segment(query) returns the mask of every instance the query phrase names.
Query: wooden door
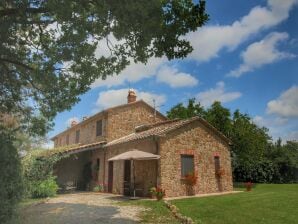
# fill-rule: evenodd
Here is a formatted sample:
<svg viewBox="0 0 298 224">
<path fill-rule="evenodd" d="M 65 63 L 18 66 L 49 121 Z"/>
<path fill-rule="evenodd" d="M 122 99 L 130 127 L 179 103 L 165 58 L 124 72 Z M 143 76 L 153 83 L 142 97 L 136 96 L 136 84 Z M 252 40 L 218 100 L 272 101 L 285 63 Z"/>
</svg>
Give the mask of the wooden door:
<svg viewBox="0 0 298 224">
<path fill-rule="evenodd" d="M 113 187 L 113 161 L 109 161 L 108 170 L 108 192 L 111 193 L 112 193 Z"/>
<path fill-rule="evenodd" d="M 215 170 L 216 176 L 216 180 L 218 191 L 222 191 L 222 189 L 221 176 L 217 174 L 219 173 L 221 168 L 220 165 L 220 157 L 216 156 L 214 158 Z"/>
</svg>

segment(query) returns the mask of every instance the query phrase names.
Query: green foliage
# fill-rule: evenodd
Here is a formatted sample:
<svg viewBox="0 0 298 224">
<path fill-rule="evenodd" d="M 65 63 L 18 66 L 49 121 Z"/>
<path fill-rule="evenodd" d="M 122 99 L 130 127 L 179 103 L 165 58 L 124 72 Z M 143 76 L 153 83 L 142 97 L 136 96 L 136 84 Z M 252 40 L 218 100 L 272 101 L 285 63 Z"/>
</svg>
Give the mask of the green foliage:
<svg viewBox="0 0 298 224">
<path fill-rule="evenodd" d="M 118 74 L 131 62 L 146 63 L 150 57 L 160 57 L 165 56 L 169 59 L 184 58 L 193 50 L 190 44 L 186 39 L 184 35 L 204 25 L 209 16 L 205 13 L 205 0 L 195 3 L 191 0 L 170 1 L 166 0 L 148 0 L 107 1 L 100 0 L 88 1 L 82 0 L 74 1 L 70 0 L 58 1 L 50 0 L 46 1 L 40 0 L 13 0 L 0 2 L 0 70 L 1 76 L 0 113 L 13 114 L 21 119 L 22 126 L 30 135 L 37 134 L 43 135 L 51 126 L 51 121 L 57 113 L 69 109 L 79 101 L 79 95 L 89 90 L 91 84 L 98 78 L 104 79 L 109 75 Z"/>
<path fill-rule="evenodd" d="M 232 123 L 231 125 L 230 113 L 229 109 L 225 108 L 221 105 L 221 103 L 216 101 L 216 102 L 213 103 L 210 108 L 209 107 L 206 111 L 205 119 L 216 128 L 228 137 L 230 136 L 231 129 Z"/>
<path fill-rule="evenodd" d="M 26 156 L 22 160 L 23 173 L 25 185 L 25 192 L 26 197 L 49 197 L 55 195 L 58 187 L 55 181 L 55 177 L 53 175 L 53 169 L 55 164 L 62 159 L 67 157 L 67 154 L 60 153 L 50 154 L 45 151 L 47 150 L 36 150 L 31 152 Z M 63 149 L 58 149 L 61 150 Z"/>
<path fill-rule="evenodd" d="M 17 204 L 20 200 L 22 196 L 23 190 L 23 184 L 21 174 L 21 169 L 20 160 L 18 156 L 17 150 L 13 143 L 15 139 L 13 133 L 5 129 L 0 125 L 0 159 L 0 223 L 5 223 L 12 218 L 15 209 Z"/>
<path fill-rule="evenodd" d="M 289 141 L 285 144 L 281 146 L 281 139 L 280 139 L 274 144 L 270 145 L 270 146 L 266 152 L 266 157 L 272 161 L 275 165 L 276 170 L 275 174 L 273 178 L 273 181 L 277 183 L 289 183 L 294 182 L 298 183 L 298 142 Z"/>
<path fill-rule="evenodd" d="M 99 184 L 97 185 L 93 188 L 94 193 L 95 192 L 104 192 L 104 185 L 103 184 Z"/>
<path fill-rule="evenodd" d="M 258 183 L 272 183 L 276 172 L 276 168 L 273 162 L 270 161 L 265 159 L 258 159 L 257 161 L 251 162 L 242 161 L 242 163 L 238 163 L 234 164 L 233 168 L 234 178 L 235 180 L 244 182 L 248 181 L 252 181 Z"/>
<path fill-rule="evenodd" d="M 172 108 L 167 113 L 167 117 L 171 119 L 179 118 L 183 119 L 190 118 L 196 116 L 201 116 L 201 118 L 204 114 L 204 108 L 199 104 L 201 103 L 196 103 L 194 98 L 190 99 L 189 98 L 188 104 L 189 105 L 185 106 L 181 103 L 178 104 Z"/>
<path fill-rule="evenodd" d="M 31 194 L 32 198 L 40 198 L 51 197 L 55 196 L 58 189 L 58 186 L 55 180 L 55 177 L 51 176 L 46 179 L 41 181 L 36 181 L 32 183 L 31 184 Z"/>
</svg>

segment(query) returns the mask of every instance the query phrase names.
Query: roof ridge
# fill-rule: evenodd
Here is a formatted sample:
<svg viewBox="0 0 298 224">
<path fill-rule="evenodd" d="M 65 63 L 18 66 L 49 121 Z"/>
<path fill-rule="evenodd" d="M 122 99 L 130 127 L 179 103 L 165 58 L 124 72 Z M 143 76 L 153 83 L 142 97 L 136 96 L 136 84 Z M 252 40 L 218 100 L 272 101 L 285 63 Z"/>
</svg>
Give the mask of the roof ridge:
<svg viewBox="0 0 298 224">
<path fill-rule="evenodd" d="M 158 122 L 151 124 L 147 125 L 151 128 L 152 128 L 162 125 L 170 123 L 172 123 L 182 120 L 178 118 L 175 119 L 163 121 Z"/>
</svg>

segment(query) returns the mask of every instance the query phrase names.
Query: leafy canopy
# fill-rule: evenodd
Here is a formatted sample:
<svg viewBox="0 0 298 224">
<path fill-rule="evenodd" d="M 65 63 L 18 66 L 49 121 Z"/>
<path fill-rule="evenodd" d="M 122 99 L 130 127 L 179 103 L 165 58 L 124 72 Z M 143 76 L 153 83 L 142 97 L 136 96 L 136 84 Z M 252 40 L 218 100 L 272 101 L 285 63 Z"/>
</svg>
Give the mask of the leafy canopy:
<svg viewBox="0 0 298 224">
<path fill-rule="evenodd" d="M 201 1 L 197 4 L 190 0 L 141 0 L 137 1 L 129 0 L 124 1 L 84 0 L 73 1 L 69 0 L 5 0 L 0 2 L 0 72 L 1 76 L 0 97 L 0 113 L 7 113 L 18 115 L 24 128 L 34 134 L 44 134 L 47 130 L 47 126 L 57 113 L 69 108 L 79 100 L 78 96 L 88 90 L 95 79 L 100 78 L 105 79 L 108 75 L 119 74 L 131 61 L 145 63 L 151 57 L 160 57 L 165 56 L 169 59 L 182 58 L 192 51 L 190 44 L 184 37 L 188 32 L 194 31 L 208 20 L 208 16 L 205 12 L 205 2 Z M 107 47 L 108 53 L 104 50 L 103 46 Z"/>
</svg>

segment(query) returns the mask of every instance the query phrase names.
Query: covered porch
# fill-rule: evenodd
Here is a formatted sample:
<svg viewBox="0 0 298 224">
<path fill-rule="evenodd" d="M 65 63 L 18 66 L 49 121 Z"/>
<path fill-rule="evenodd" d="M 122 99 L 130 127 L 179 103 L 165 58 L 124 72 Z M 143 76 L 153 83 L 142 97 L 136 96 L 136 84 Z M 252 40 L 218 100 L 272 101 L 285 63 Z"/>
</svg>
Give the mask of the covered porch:
<svg viewBox="0 0 298 224">
<path fill-rule="evenodd" d="M 149 191 L 151 187 L 156 187 L 158 182 L 158 165 L 160 156 L 155 154 L 150 153 L 135 149 L 132 149 L 128 151 L 108 159 L 108 191 L 112 193 L 114 189 L 118 189 L 120 193 L 126 196 L 141 197 L 146 197 L 150 195 Z"/>
</svg>

